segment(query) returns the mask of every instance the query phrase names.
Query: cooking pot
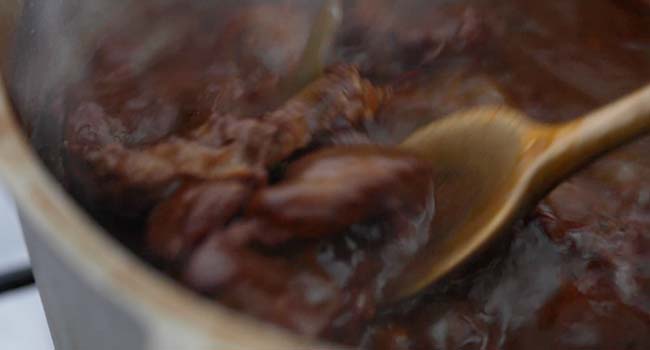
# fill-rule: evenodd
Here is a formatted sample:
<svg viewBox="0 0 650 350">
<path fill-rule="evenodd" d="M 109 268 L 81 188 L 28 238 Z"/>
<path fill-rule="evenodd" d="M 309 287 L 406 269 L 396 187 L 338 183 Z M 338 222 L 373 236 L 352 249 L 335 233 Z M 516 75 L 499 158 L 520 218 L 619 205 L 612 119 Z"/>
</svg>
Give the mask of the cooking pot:
<svg viewBox="0 0 650 350">
<path fill-rule="evenodd" d="M 5 86 L 21 85 L 23 79 L 33 79 L 39 72 L 18 69 L 8 60 L 2 59 L 5 85 L 0 90 L 0 178 L 10 189 L 17 202 L 36 282 L 39 289 L 55 346 L 62 350 L 177 350 L 181 349 L 196 350 L 245 349 L 250 350 L 331 349 L 336 347 L 318 344 L 198 297 L 139 260 L 106 233 L 70 198 L 45 166 L 29 142 L 19 120 L 14 114 Z M 56 6 L 65 0 L 24 1 L 20 0 L 3 0 L 0 6 L 0 43 L 3 57 L 39 58 L 46 69 L 51 58 L 22 41 L 31 39 L 39 23 L 25 23 L 39 14 L 46 20 L 51 13 L 38 7 Z M 23 95 L 22 104 L 28 108 L 39 103 Z M 24 51 L 17 55 L 7 54 L 14 48 Z M 16 101 L 12 92 L 12 101 Z"/>
</svg>

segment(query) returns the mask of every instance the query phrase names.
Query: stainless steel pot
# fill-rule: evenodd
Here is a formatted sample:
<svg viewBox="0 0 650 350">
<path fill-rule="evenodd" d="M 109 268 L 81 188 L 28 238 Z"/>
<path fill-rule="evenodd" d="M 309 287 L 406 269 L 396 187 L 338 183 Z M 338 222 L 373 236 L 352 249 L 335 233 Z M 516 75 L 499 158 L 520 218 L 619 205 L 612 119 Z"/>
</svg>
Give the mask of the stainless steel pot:
<svg viewBox="0 0 650 350">
<path fill-rule="evenodd" d="M 36 281 L 39 288 L 56 348 L 60 350 L 227 350 L 234 349 L 261 350 L 265 349 L 280 350 L 332 349 L 337 347 L 318 344 L 222 307 L 215 303 L 199 298 L 138 260 L 98 227 L 65 193 L 36 155 L 15 118 L 4 87 L 0 87 L 0 176 L 11 190 L 17 201 Z M 26 8 L 20 0 L 3 0 L 0 4 L 0 46 L 7 43 L 22 11 Z M 28 5 L 56 3 L 62 0 L 33 1 Z M 20 73 L 8 72 L 11 79 L 21 79 Z"/>
</svg>

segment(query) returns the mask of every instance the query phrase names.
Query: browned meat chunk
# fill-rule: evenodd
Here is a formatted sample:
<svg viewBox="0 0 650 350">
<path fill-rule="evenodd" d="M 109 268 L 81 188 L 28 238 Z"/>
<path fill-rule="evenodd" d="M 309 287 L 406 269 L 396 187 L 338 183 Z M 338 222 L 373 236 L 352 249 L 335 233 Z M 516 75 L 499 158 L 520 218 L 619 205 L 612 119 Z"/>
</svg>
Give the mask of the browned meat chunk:
<svg viewBox="0 0 650 350">
<path fill-rule="evenodd" d="M 262 189 L 255 195 L 246 214 L 263 222 L 262 227 L 272 227 L 290 232 L 295 237 L 314 238 L 339 232 L 353 224 L 361 222 L 368 218 L 386 214 L 419 210 L 429 198 L 426 194 L 431 193 L 433 187 L 429 165 L 414 156 L 396 150 L 374 146 L 358 146 L 354 147 L 333 147 L 312 154 L 291 165 L 283 182 L 275 186 Z M 283 237 L 273 237 L 273 230 L 262 230 L 260 239 L 268 242 L 281 241 Z"/>
<path fill-rule="evenodd" d="M 277 257 L 265 256 L 227 236 L 239 236 L 236 228 L 221 234 L 212 236 L 200 246 L 192 257 L 183 274 L 183 281 L 197 290 L 212 296 L 217 296 L 227 304 L 260 317 L 299 331 L 304 334 L 315 335 L 320 333 L 343 307 L 343 292 L 333 281 L 329 280 L 318 271 L 303 265 L 296 265 Z"/>
<path fill-rule="evenodd" d="M 210 230 L 220 229 L 241 210 L 251 192 L 251 188 L 242 183 L 235 181 L 225 181 L 221 182 L 209 182 L 187 185 L 179 189 L 169 198 L 156 207 L 150 215 L 147 241 L 148 248 L 154 256 L 167 262 L 173 262 L 191 251 Z"/>
<path fill-rule="evenodd" d="M 150 244 L 162 244 L 162 251 L 176 254 L 180 246 L 187 248 L 195 245 L 199 237 L 210 235 L 190 255 L 181 271 L 181 278 L 192 287 L 206 294 L 217 296 L 227 304 L 308 334 L 319 334 L 325 332 L 355 332 L 374 312 L 375 299 L 380 297 L 386 281 L 392 278 L 427 239 L 434 208 L 432 181 L 428 164 L 409 154 L 393 149 L 375 146 L 329 147 L 290 164 L 283 181 L 276 185 L 260 189 L 238 218 L 228 221 L 234 212 L 244 205 L 235 205 L 236 200 L 247 201 L 238 187 L 232 184 L 212 184 L 184 190 L 156 209 L 149 227 Z M 283 253 L 282 244 L 296 244 L 304 248 Z M 329 240 L 322 253 L 315 253 L 320 243 L 315 238 Z M 366 254 L 358 255 L 357 245 L 375 247 Z M 339 316 L 346 320 L 334 325 L 330 323 Z M 292 313 L 281 312 L 290 306 Z M 205 211 L 207 205 L 214 210 Z"/>
<path fill-rule="evenodd" d="M 385 97 L 385 93 L 360 77 L 355 68 L 348 66 L 340 66 L 333 69 L 287 102 L 282 108 L 256 119 L 249 119 L 215 115 L 204 124 L 188 135 L 192 138 L 171 138 L 151 146 L 130 149 L 118 144 L 110 144 L 112 133 L 108 117 L 101 113 L 87 114 L 94 117 L 81 127 L 73 129 L 74 136 L 67 140 L 72 169 L 85 183 L 84 190 L 92 192 L 94 188 L 100 189 L 99 197 L 123 198 L 133 191 L 149 193 L 148 198 L 159 198 L 174 186 L 185 180 L 220 180 L 237 178 L 264 181 L 266 168 L 284 159 L 313 142 L 318 135 L 326 135 L 362 127 L 366 121 L 372 118 Z M 140 203 L 142 208 L 149 207 L 153 203 Z M 87 188 L 93 183 L 101 183 L 104 185 Z M 98 149 L 103 144 L 110 145 Z"/>
<path fill-rule="evenodd" d="M 370 121 L 388 96 L 387 91 L 375 87 L 369 82 L 361 78 L 355 67 L 342 65 L 332 68 L 321 78 L 312 83 L 295 97 L 288 101 L 284 107 L 263 118 L 267 122 L 277 126 L 279 130 L 275 140 L 277 144 L 282 145 L 276 152 L 272 152 L 271 159 L 276 161 L 289 155 L 297 149 L 307 146 L 315 136 L 331 134 L 342 131 L 363 127 L 365 123 Z"/>
</svg>

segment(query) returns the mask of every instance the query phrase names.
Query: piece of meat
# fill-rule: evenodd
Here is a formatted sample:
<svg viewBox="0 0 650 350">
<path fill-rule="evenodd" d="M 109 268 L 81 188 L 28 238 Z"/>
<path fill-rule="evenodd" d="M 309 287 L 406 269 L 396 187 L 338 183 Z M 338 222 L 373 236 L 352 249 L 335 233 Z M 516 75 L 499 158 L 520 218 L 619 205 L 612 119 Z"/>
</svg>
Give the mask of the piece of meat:
<svg viewBox="0 0 650 350">
<path fill-rule="evenodd" d="M 153 256 L 169 264 L 177 261 L 194 248 L 210 230 L 223 227 L 241 210 L 252 190 L 249 185 L 238 181 L 210 181 L 201 183 L 189 184 L 177 190 L 173 195 L 162 202 L 153 210 L 148 219 L 147 238 L 147 248 Z"/>
<path fill-rule="evenodd" d="M 112 144 L 95 151 L 90 151 L 84 154 L 82 149 L 72 146 L 68 148 L 73 166 L 67 166 L 70 174 L 74 179 L 78 194 L 85 201 L 91 203 L 101 202 L 105 208 L 113 211 L 121 216 L 137 216 L 142 214 L 185 182 L 204 180 L 228 180 L 259 181 L 265 177 L 264 170 L 253 168 L 236 158 L 237 153 L 231 151 L 231 147 L 214 149 L 192 142 L 181 139 L 172 139 L 167 142 L 159 144 L 143 150 L 130 150 L 118 144 Z"/>
<path fill-rule="evenodd" d="M 86 159 L 97 175 L 115 178 L 130 187 L 143 187 L 150 183 L 169 183 L 187 178 L 197 180 L 221 180 L 237 178 L 263 177 L 263 170 L 255 168 L 258 164 L 256 153 L 264 151 L 255 149 L 254 141 L 269 134 L 264 128 L 249 128 L 247 136 L 251 139 L 252 146 L 234 142 L 217 148 L 211 147 L 189 140 L 178 138 L 170 138 L 165 142 L 141 149 L 129 149 L 117 144 L 111 144 L 96 151 L 87 152 Z M 244 147 L 249 146 L 250 150 Z"/>
<path fill-rule="evenodd" d="M 230 237 L 239 235 L 236 228 L 213 235 L 198 248 L 189 261 L 182 275 L 183 282 L 195 289 L 208 295 L 217 297 L 222 303 L 307 335 L 316 336 L 335 316 L 338 311 L 343 307 L 342 292 L 335 284 L 317 271 L 292 264 L 282 258 L 265 256 L 246 246 L 241 245 Z"/>
<path fill-rule="evenodd" d="M 167 176 L 169 168 L 153 163 L 139 164 L 134 172 L 136 179 L 122 180 L 129 176 L 125 170 L 129 159 L 133 164 L 133 159 L 121 156 L 126 150 L 122 144 L 131 144 L 159 138 L 170 131 L 173 121 L 163 113 L 158 115 L 147 122 L 139 124 L 135 119 L 130 126 L 125 125 L 121 119 L 110 116 L 103 107 L 95 103 L 90 102 L 81 104 L 72 114 L 67 117 L 64 132 L 64 145 L 65 151 L 63 159 L 68 186 L 85 204 L 92 208 L 100 204 L 115 208 L 120 208 L 120 216 L 134 217 L 140 214 L 172 184 Z M 95 163 L 92 158 L 98 152 L 110 154 L 104 162 Z M 152 171 L 144 174 L 137 169 L 161 170 L 160 172 Z M 152 123 L 160 122 L 157 127 L 151 128 Z M 143 175 L 147 178 L 137 178 L 138 175 Z M 134 182 L 140 186 L 130 186 Z M 131 198 L 138 198 L 132 202 Z M 127 196 L 121 195 L 128 192 Z"/>
<path fill-rule="evenodd" d="M 178 109 L 171 103 L 149 96 L 140 95 L 126 101 L 121 109 L 112 111 L 95 102 L 81 102 L 77 108 L 69 115 L 66 121 L 65 138 L 68 143 L 84 147 L 98 147 L 114 143 L 119 143 L 129 147 L 157 142 L 170 134 L 174 131 L 178 118 Z"/>
<path fill-rule="evenodd" d="M 421 209 L 433 189 L 430 167 L 427 163 L 412 155 L 393 149 L 374 146 L 364 146 L 330 148 L 313 153 L 291 165 L 286 173 L 285 180 L 277 185 L 262 189 L 254 196 L 246 214 L 263 222 L 262 227 L 272 227 L 291 232 L 292 237 L 315 238 L 340 232 L 350 225 L 361 222 L 368 218 L 395 212 L 409 212 L 416 208 Z M 258 239 L 270 243 L 276 243 L 286 238 L 273 236 L 273 230 L 264 230 Z"/>
<path fill-rule="evenodd" d="M 355 67 L 346 65 L 340 65 L 328 69 L 324 76 L 316 80 L 289 101 L 280 109 L 263 117 L 263 121 L 271 124 L 279 128 L 273 143 L 276 148 L 268 157 L 272 162 L 276 162 L 287 157 L 298 149 L 305 147 L 318 136 L 334 134 L 338 132 L 362 128 L 367 123 L 371 121 L 381 106 L 390 96 L 390 92 L 384 89 L 375 87 L 369 81 L 362 79 Z"/>
<path fill-rule="evenodd" d="M 184 180 L 203 180 L 254 179 L 258 182 L 265 181 L 266 169 L 312 143 L 316 137 L 361 127 L 372 118 L 385 97 L 385 93 L 361 78 L 354 67 L 340 66 L 332 69 L 286 103 L 282 108 L 256 119 L 227 116 L 215 116 L 189 134 L 189 138 L 173 137 L 151 146 L 128 149 L 118 143 L 110 143 L 109 118 L 103 114 L 93 113 L 93 123 L 74 129 L 67 146 L 76 180 L 84 182 L 84 188 L 93 183 L 102 183 L 101 187 L 80 189 L 93 192 L 97 188 L 100 197 L 108 197 L 105 201 L 110 202 L 110 198 L 128 198 L 130 193 L 147 192 L 154 202 Z M 91 147 L 79 137 L 98 139 Z M 153 203 L 140 203 L 142 208 L 150 207 Z"/>
</svg>

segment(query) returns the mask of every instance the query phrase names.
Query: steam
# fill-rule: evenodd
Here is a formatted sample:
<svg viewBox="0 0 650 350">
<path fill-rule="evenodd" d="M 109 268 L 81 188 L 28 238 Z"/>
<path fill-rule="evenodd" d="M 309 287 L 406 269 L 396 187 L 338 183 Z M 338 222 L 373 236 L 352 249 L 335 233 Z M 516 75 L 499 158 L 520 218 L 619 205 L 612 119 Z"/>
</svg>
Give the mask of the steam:
<svg viewBox="0 0 650 350">
<path fill-rule="evenodd" d="M 46 163 L 58 176 L 62 175 L 62 130 L 64 115 L 62 94 L 68 86 L 82 77 L 94 49 L 93 45 L 109 23 L 127 22 L 129 20 L 127 8 L 129 1 L 67 0 L 25 0 L 19 18 L 16 31 L 13 50 L 9 50 L 5 76 L 9 92 L 20 119 L 38 153 Z"/>
<path fill-rule="evenodd" d="M 85 77 L 88 66 L 102 39 L 112 30 L 117 28 L 122 33 L 145 33 L 142 47 L 131 58 L 133 65 L 144 67 L 155 57 L 157 52 L 176 40 L 188 23 L 155 15 L 156 11 L 180 4 L 186 9 L 199 13 L 211 7 L 232 5 L 233 0 L 219 1 L 197 0 L 188 1 L 170 0 L 5 0 L 22 6 L 14 39 L 15 44 L 9 53 L 4 75 L 12 101 L 22 123 L 39 155 L 58 177 L 62 177 L 62 161 L 63 125 L 65 113 L 64 98 L 67 88 Z M 0 6 L 6 9 L 4 1 Z"/>
</svg>

